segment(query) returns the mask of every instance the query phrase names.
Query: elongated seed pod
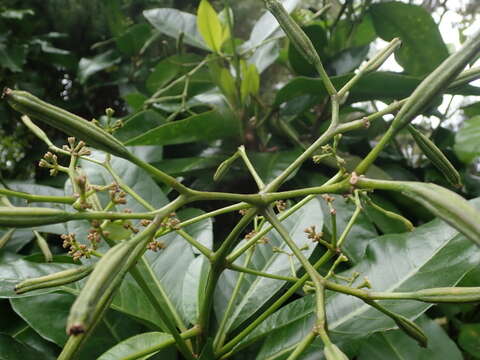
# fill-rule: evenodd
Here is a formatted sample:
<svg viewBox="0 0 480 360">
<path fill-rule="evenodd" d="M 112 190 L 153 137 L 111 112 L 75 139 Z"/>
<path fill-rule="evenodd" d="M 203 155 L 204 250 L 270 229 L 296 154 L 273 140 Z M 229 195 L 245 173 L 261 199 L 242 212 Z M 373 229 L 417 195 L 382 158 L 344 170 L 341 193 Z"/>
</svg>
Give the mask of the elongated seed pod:
<svg viewBox="0 0 480 360">
<path fill-rule="evenodd" d="M 463 198 L 457 194 L 443 187 L 430 183 L 391 181 L 375 180 L 359 177 L 356 183 L 360 188 L 378 189 L 394 191 L 400 192 L 415 201 L 421 204 L 435 215 L 439 217 L 480 246 L 480 212 L 478 211 Z"/>
<path fill-rule="evenodd" d="M 297 23 L 288 13 L 280 2 L 276 0 L 264 0 L 266 7 L 276 19 L 294 46 L 307 61 L 313 65 L 317 64 L 320 60 L 317 52 L 311 41 L 305 33 Z"/>
<path fill-rule="evenodd" d="M 326 345 L 325 344 L 324 350 L 325 358 L 328 360 L 348 360 L 348 358 L 335 344 L 331 343 Z"/>
<path fill-rule="evenodd" d="M 18 294 L 22 294 L 31 291 L 39 289 L 49 288 L 59 286 L 71 283 L 80 280 L 85 277 L 92 272 L 94 267 L 92 264 L 88 266 L 82 266 L 71 269 L 66 270 L 40 277 L 35 278 L 27 279 L 21 282 L 15 286 L 15 292 Z"/>
<path fill-rule="evenodd" d="M 72 214 L 59 209 L 55 209 L 39 207 L 0 207 L 0 227 L 13 227 L 17 228 L 39 226 L 64 222 L 70 220 Z"/>
<path fill-rule="evenodd" d="M 121 263 L 128 257 L 132 247 L 132 242 L 124 241 L 111 248 L 99 261 L 71 308 L 67 323 L 67 333 L 70 335 L 84 334 L 95 320 L 93 317 L 95 308 L 100 299 L 109 292 L 113 292 L 120 280 L 117 275 L 122 269 Z"/>
<path fill-rule="evenodd" d="M 233 154 L 233 155 L 222 162 L 218 167 L 212 179 L 216 182 L 220 181 L 226 173 L 230 168 L 233 163 L 240 157 L 240 155 L 239 151 L 238 151 Z"/>
<path fill-rule="evenodd" d="M 437 288 L 425 289 L 414 292 L 414 298 L 420 301 L 436 303 L 459 303 L 480 302 L 480 287 L 449 287 L 445 288 Z"/>
<path fill-rule="evenodd" d="M 409 123 L 429 104 L 432 99 L 446 89 L 448 86 L 469 62 L 477 56 L 480 49 L 480 30 L 474 34 L 463 44 L 461 49 L 449 56 L 446 60 L 424 79 L 411 95 L 395 117 L 391 126 L 396 132 Z"/>
<path fill-rule="evenodd" d="M 401 315 L 396 314 L 391 318 L 395 321 L 396 325 L 408 335 L 417 341 L 418 344 L 422 347 L 427 347 L 428 341 L 427 337 L 421 328 L 412 321 L 408 319 Z"/>
<path fill-rule="evenodd" d="M 65 110 L 50 104 L 25 91 L 21 91 L 5 88 L 3 92 L 3 97 L 6 98 L 10 105 L 16 110 L 35 119 L 39 120 L 70 135 L 72 135 L 84 141 L 94 147 L 107 152 L 113 155 L 127 159 L 131 159 L 131 154 L 123 144 L 110 134 L 86 120 Z"/>
<path fill-rule="evenodd" d="M 408 125 L 408 129 L 410 133 L 414 139 L 416 143 L 422 151 L 436 168 L 441 172 L 450 183 L 456 187 L 461 187 L 461 178 L 458 172 L 448 159 L 438 147 L 426 136 L 411 125 Z"/>
</svg>

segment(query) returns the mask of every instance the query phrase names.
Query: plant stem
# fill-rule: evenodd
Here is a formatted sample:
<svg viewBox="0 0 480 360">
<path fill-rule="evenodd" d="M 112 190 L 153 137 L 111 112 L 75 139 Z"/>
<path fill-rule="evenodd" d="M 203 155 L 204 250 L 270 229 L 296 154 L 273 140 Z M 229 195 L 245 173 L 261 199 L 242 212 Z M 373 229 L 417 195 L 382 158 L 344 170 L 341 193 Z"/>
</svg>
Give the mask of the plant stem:
<svg viewBox="0 0 480 360">
<path fill-rule="evenodd" d="M 300 342 L 299 342 L 295 349 L 290 355 L 287 359 L 288 360 L 297 360 L 303 353 L 313 341 L 317 335 L 314 331 L 312 331 L 308 333 L 308 335 Z"/>
<path fill-rule="evenodd" d="M 47 202 L 56 203 L 73 204 L 77 200 L 75 197 L 63 196 L 36 195 L 23 192 L 16 191 L 5 189 L 0 189 L 0 195 L 10 196 L 24 199 L 31 203 L 34 202 Z"/>
</svg>

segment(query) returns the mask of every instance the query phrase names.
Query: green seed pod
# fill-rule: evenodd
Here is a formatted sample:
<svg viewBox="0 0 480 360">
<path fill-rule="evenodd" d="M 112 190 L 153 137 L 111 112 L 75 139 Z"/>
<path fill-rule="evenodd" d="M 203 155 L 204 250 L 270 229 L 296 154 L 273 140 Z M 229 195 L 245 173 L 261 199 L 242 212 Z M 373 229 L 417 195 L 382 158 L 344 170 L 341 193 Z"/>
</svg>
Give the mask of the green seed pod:
<svg viewBox="0 0 480 360">
<path fill-rule="evenodd" d="M 362 188 L 375 189 L 380 189 L 400 192 L 415 201 L 423 205 L 424 207 L 443 220 L 480 246 L 480 213 L 463 198 L 457 194 L 440 186 L 430 183 L 374 180 L 359 177 L 355 184 Z"/>
<path fill-rule="evenodd" d="M 10 105 L 16 110 L 35 119 L 39 120 L 70 135 L 72 135 L 86 142 L 92 146 L 105 151 L 113 155 L 127 159 L 131 159 L 131 154 L 121 142 L 105 131 L 84 119 L 65 110 L 43 101 L 28 92 L 13 90 L 5 88 L 3 92 L 3 97 L 6 98 Z"/>
<path fill-rule="evenodd" d="M 391 317 L 395 322 L 397 326 L 409 336 L 417 341 L 421 347 L 427 347 L 428 339 L 422 329 L 412 321 L 408 319 L 403 316 L 397 314 L 393 314 L 396 315 Z"/>
<path fill-rule="evenodd" d="M 111 248 L 100 260 L 96 265 L 91 275 L 80 293 L 71 307 L 67 323 L 67 334 L 74 335 L 85 333 L 95 320 L 93 315 L 97 312 L 94 311 L 100 299 L 108 293 L 113 293 L 122 278 L 116 275 L 123 272 L 122 266 L 131 251 L 133 242 L 124 241 Z"/>
<path fill-rule="evenodd" d="M 348 358 L 335 344 L 331 343 L 326 345 L 325 344 L 324 350 L 325 358 L 328 360 L 348 360 Z"/>
<path fill-rule="evenodd" d="M 18 228 L 39 226 L 64 222 L 70 220 L 72 214 L 59 209 L 55 209 L 39 207 L 0 207 L 0 227 L 13 227 Z"/>
<path fill-rule="evenodd" d="M 406 231 L 413 231 L 414 227 L 412 223 L 406 218 L 401 215 L 391 211 L 389 211 L 380 206 L 368 198 L 366 198 L 366 202 L 375 210 L 377 211 L 386 217 L 396 222 L 402 226 L 403 226 Z"/>
<path fill-rule="evenodd" d="M 436 303 L 457 303 L 480 302 L 480 287 L 447 287 L 445 288 L 436 288 L 420 290 L 414 293 L 414 298 L 420 301 Z"/>
<path fill-rule="evenodd" d="M 82 266 L 48 275 L 36 278 L 28 279 L 23 281 L 15 286 L 15 292 L 18 294 L 22 294 L 31 291 L 39 289 L 48 288 L 59 286 L 71 283 L 79 280 L 87 276 L 93 269 L 93 265 L 88 266 Z"/>
<path fill-rule="evenodd" d="M 395 117 L 391 125 L 394 131 L 398 131 L 413 120 L 430 102 L 436 96 L 446 89 L 468 63 L 477 56 L 480 49 L 480 31 L 471 36 L 462 46 L 460 50 L 450 55 L 446 60 L 424 79 L 411 95 Z"/>
<path fill-rule="evenodd" d="M 222 162 L 218 167 L 212 179 L 216 182 L 220 181 L 234 162 L 240 157 L 240 153 L 241 152 L 237 151 L 230 157 Z"/>
<path fill-rule="evenodd" d="M 419 147 L 422 151 L 432 163 L 445 177 L 450 183 L 456 187 L 461 187 L 461 178 L 458 172 L 448 159 L 438 147 L 426 136 L 411 125 L 408 125 L 408 129 L 410 133 Z"/>
<path fill-rule="evenodd" d="M 304 58 L 311 64 L 315 65 L 321 62 L 320 58 L 311 41 L 305 33 L 297 23 L 288 13 L 280 2 L 276 0 L 264 0 L 266 7 L 276 19 L 292 43 Z"/>
<path fill-rule="evenodd" d="M 11 228 L 3 234 L 0 238 L 0 249 L 4 247 L 11 239 L 16 229 L 15 228 Z"/>
</svg>

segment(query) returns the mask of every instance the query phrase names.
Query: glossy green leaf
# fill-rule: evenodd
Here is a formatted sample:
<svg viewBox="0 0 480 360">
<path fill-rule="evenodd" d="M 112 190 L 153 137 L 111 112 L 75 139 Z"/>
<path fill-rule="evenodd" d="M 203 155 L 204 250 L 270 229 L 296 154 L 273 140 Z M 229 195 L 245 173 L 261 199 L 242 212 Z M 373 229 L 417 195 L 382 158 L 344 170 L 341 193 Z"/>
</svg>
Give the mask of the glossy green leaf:
<svg viewBox="0 0 480 360">
<path fill-rule="evenodd" d="M 249 153 L 248 155 L 259 175 L 265 183 L 268 183 L 278 176 L 284 170 L 301 154 L 301 150 L 297 149 L 298 150 L 286 151 L 281 151 L 269 153 Z M 291 179 L 296 173 L 295 170 L 287 179 Z"/>
<path fill-rule="evenodd" d="M 463 350 L 467 352 L 467 353 L 475 358 L 480 358 L 479 354 L 480 354 L 480 323 L 473 323 L 471 324 L 462 324 L 460 329 L 460 333 L 458 339 L 458 341 Z"/>
<path fill-rule="evenodd" d="M 111 360 L 134 359 L 147 359 L 159 352 L 160 350 L 165 348 L 174 344 L 174 341 L 171 335 L 159 332 L 150 332 L 144 333 L 129 338 L 116 345 L 101 355 L 97 360 Z"/>
<path fill-rule="evenodd" d="M 183 175 L 199 171 L 210 171 L 213 173 L 215 169 L 225 158 L 224 156 L 219 156 L 214 155 L 206 157 L 192 157 L 173 159 L 166 159 L 160 162 L 153 163 L 153 165 L 165 172 L 171 175 L 176 176 Z"/>
<path fill-rule="evenodd" d="M 55 344 L 46 340 L 39 335 L 33 328 L 24 323 L 24 327 L 20 330 L 14 335 L 15 340 L 16 340 L 27 346 L 28 346 L 42 354 L 44 360 L 54 360 L 57 358 L 60 348 Z"/>
<path fill-rule="evenodd" d="M 403 66 L 406 72 L 412 75 L 422 76 L 434 70 L 449 55 L 447 47 L 443 41 L 438 28 L 430 13 L 426 9 L 421 6 L 402 3 L 398 1 L 384 3 L 372 5 L 369 11 L 371 15 L 377 33 L 384 41 L 389 41 L 396 37 L 400 38 L 402 42 L 402 46 L 396 54 L 396 58 L 400 65 Z"/>
<path fill-rule="evenodd" d="M 346 49 L 351 48 L 362 47 L 369 44 L 371 42 L 376 39 L 376 32 L 370 15 L 366 12 L 359 22 L 353 23 L 345 19 L 338 21 L 338 22 L 333 32 L 329 50 L 334 54 Z"/>
<path fill-rule="evenodd" d="M 204 298 L 206 283 L 210 264 L 206 256 L 200 255 L 192 261 L 185 275 L 183 282 L 183 312 L 188 320 L 192 324 L 196 324 L 199 313 L 199 307 L 203 298 Z"/>
<path fill-rule="evenodd" d="M 9 70 L 13 72 L 21 72 L 24 65 L 26 61 L 27 51 L 27 47 L 23 45 L 13 45 L 7 48 L 3 41 L 0 45 L 0 68 L 4 68 Z"/>
<path fill-rule="evenodd" d="M 0 360 L 38 360 L 44 355 L 31 347 L 24 344 L 5 334 L 0 334 Z"/>
<path fill-rule="evenodd" d="M 224 28 L 220 22 L 218 15 L 208 0 L 201 0 L 198 10 L 197 19 L 197 24 L 198 30 L 208 47 L 215 52 L 218 53 L 220 52 L 224 39 Z"/>
<path fill-rule="evenodd" d="M 144 24 L 136 24 L 130 27 L 118 37 L 117 37 L 115 41 L 119 50 L 123 53 L 129 56 L 136 55 L 141 50 L 145 43 L 151 36 L 151 28 L 148 24 L 142 23 Z"/>
<path fill-rule="evenodd" d="M 158 30 L 162 33 L 171 37 L 178 39 L 181 34 L 183 34 L 185 43 L 192 46 L 203 49 L 208 49 L 200 34 L 197 29 L 197 17 L 189 13 L 183 12 L 176 9 L 164 8 L 146 10 L 142 13 L 150 23 Z"/>
<path fill-rule="evenodd" d="M 232 313 L 228 318 L 226 329 L 233 330 L 257 311 L 279 290 L 285 285 L 285 281 L 249 275 L 245 275 Z M 272 274 L 286 276 L 293 276 L 290 261 L 293 260 L 293 265 L 297 270 L 301 267 L 298 261 L 288 255 L 291 251 L 276 231 L 271 231 L 264 236 L 269 240 L 264 244 L 258 244 L 248 267 L 260 271 Z M 314 199 L 282 222 L 289 231 L 290 235 L 298 247 L 302 248 L 305 256 L 309 257 L 313 252 L 315 245 L 306 235 L 304 231 L 307 227 L 314 225 L 317 229 L 321 229 L 323 224 L 323 216 L 319 201 Z M 238 273 L 227 269 L 221 276 L 215 297 L 215 308 L 216 314 L 220 319 L 224 312 L 228 301 L 238 278 Z M 243 266 L 245 254 L 236 260 L 235 264 Z"/>
<path fill-rule="evenodd" d="M 422 315 L 416 322 L 424 331 L 428 338 L 428 348 L 419 347 L 415 341 L 408 337 L 399 330 L 389 331 L 373 335 L 361 343 L 358 360 L 382 360 L 387 359 L 396 360 L 409 359 L 413 360 L 436 359 L 463 360 L 462 355 L 455 343 L 451 340 L 442 328 L 434 321 Z"/>
<path fill-rule="evenodd" d="M 469 271 L 476 266 L 480 260 L 480 255 L 476 248 L 468 239 L 440 220 L 436 220 L 416 228 L 413 232 L 380 236 L 370 242 L 363 261 L 341 274 L 349 277 L 355 270 L 361 274 L 356 283 L 361 282 L 364 276 L 368 277 L 375 291 L 411 291 L 423 288 L 453 286 Z M 264 322 L 246 339 L 247 343 L 269 335 L 257 359 L 278 359 L 281 353 L 290 349 L 310 331 L 314 320 L 315 297 L 308 295 L 287 305 L 272 315 Z M 327 293 L 327 316 L 332 340 L 338 344 L 367 336 L 372 333 L 389 329 L 394 327 L 393 321 L 357 298 L 335 293 Z M 432 305 L 411 301 L 380 301 L 381 305 L 408 318 L 416 318 Z M 366 318 L 369 321 L 358 321 Z M 477 199 L 474 204 L 480 204 Z"/>
<path fill-rule="evenodd" d="M 480 156 L 480 116 L 475 116 L 465 121 L 461 129 L 456 133 L 455 137 L 455 141 L 454 150 L 459 159 L 463 162 L 467 164 L 471 162 L 475 159 Z"/>
<path fill-rule="evenodd" d="M 257 95 L 259 91 L 260 85 L 260 78 L 257 70 L 254 64 L 245 65 L 247 63 L 242 62 L 243 65 L 242 70 L 241 94 L 242 102 L 245 102 L 249 95 Z"/>
<path fill-rule="evenodd" d="M 165 123 L 164 117 L 157 112 L 153 110 L 144 110 L 137 113 L 129 118 L 125 121 L 124 126 L 117 130 L 114 134 L 116 138 L 123 142 L 127 140 L 138 136 L 152 129 Z"/>
<path fill-rule="evenodd" d="M 162 125 L 134 138 L 130 139 L 125 143 L 128 145 L 164 145 L 177 144 L 201 141 L 209 141 L 218 139 L 235 137 L 239 135 L 239 124 L 235 118 L 226 117 L 222 115 L 217 111 L 209 111 L 199 115 L 195 115 L 187 118 Z"/>
<path fill-rule="evenodd" d="M 118 54 L 111 50 L 110 50 L 91 58 L 82 58 L 79 63 L 78 68 L 78 72 L 77 76 L 81 84 L 83 84 L 93 75 L 98 72 L 106 69 L 111 67 L 120 62 L 121 59 Z"/>
</svg>

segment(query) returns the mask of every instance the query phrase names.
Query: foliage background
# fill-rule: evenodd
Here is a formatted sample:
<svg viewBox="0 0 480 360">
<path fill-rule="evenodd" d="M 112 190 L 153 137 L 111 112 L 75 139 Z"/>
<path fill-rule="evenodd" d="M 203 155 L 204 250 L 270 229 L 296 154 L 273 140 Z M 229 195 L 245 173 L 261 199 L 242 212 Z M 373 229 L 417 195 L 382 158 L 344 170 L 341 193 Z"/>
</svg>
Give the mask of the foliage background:
<svg viewBox="0 0 480 360">
<path fill-rule="evenodd" d="M 0 84 L 29 91 L 47 101 L 61 106 L 88 119 L 99 118 L 107 107 L 115 108 L 115 116 L 128 121 L 137 110 L 135 97 L 151 92 L 149 83 L 164 80 L 151 77 L 160 62 L 178 51 L 176 41 L 161 34 L 145 47 L 154 30 L 142 14 L 144 10 L 163 7 L 170 7 L 194 13 L 200 2 L 184 0 L 91 0 L 51 0 L 42 2 L 31 0 L 5 0 L 0 5 Z M 459 192 L 468 199 L 480 196 L 480 166 L 477 159 L 480 153 L 480 106 L 478 89 L 466 88 L 455 96 L 447 95 L 438 101 L 438 106 L 417 120 L 416 124 L 432 138 L 462 173 L 465 185 Z M 413 45 L 441 44 L 422 60 L 413 52 L 398 60 L 404 67 L 392 60 L 383 68 L 419 78 L 438 64 L 439 59 L 478 27 L 480 4 L 476 1 L 425 1 L 402 1 L 422 5 L 439 25 L 446 43 L 433 37 L 421 39 L 419 30 L 413 27 L 403 29 Z M 254 192 L 254 184 L 237 168 L 226 181 L 218 185 L 211 183 L 212 170 L 242 141 L 238 137 L 233 143 L 229 141 L 174 142 L 165 146 L 157 145 L 151 161 L 194 184 L 198 189 L 239 189 L 243 192 Z M 63 186 L 64 178 L 52 178 L 36 166 L 40 154 L 46 151 L 45 146 L 18 121 L 18 115 L 3 102 L 0 106 L 0 181 L 5 182 L 18 181 Z M 461 350 L 464 358 L 478 358 L 480 346 L 480 316 L 478 305 L 434 306 L 421 320 L 440 338 L 447 336 L 452 340 L 451 346 Z M 312 33 L 320 50 L 327 53 L 327 67 L 331 75 L 340 75 L 356 68 L 365 57 L 384 43 L 376 37 L 381 33 L 387 38 L 388 29 L 376 28 L 377 34 L 363 33 L 355 27 L 353 43 L 345 40 L 340 32 L 326 40 L 321 33 Z M 407 134 L 400 134 L 397 141 L 377 163 L 379 173 L 385 173 L 398 179 L 430 181 L 449 186 L 440 175 L 424 158 Z M 265 177 L 272 176 L 299 152 L 298 143 L 277 123 L 271 122 L 267 128 L 276 139 L 266 148 L 254 140 L 248 148 L 256 152 L 254 159 Z M 261 92 L 264 103 L 273 103 L 275 93 L 300 75 L 312 76 L 283 41 L 279 57 L 261 76 Z M 318 132 L 322 127 L 321 122 L 314 123 L 315 115 L 322 118 L 322 103 L 314 102 L 313 111 L 293 116 L 299 109 L 289 103 L 281 120 L 296 129 L 301 142 L 311 142 L 311 128 Z M 260 1 L 246 0 L 233 3 L 236 24 L 235 31 L 238 38 L 247 38 L 250 31 L 262 7 Z M 355 161 L 351 154 L 365 154 L 377 136 L 385 129 L 387 117 L 372 128 L 346 138 L 342 150 L 348 160 Z M 347 28 L 362 21 L 352 6 L 389 3 L 385 1 L 332 1 L 332 10 L 325 18 L 331 23 L 340 13 L 342 25 Z M 386 99 L 377 94 L 386 90 L 380 79 L 369 84 L 372 95 L 349 107 L 343 115 L 345 119 L 385 106 Z M 417 225 L 432 219 L 430 215 L 400 198 L 378 198 L 385 207 L 400 211 Z M 398 333 L 391 332 L 375 338 L 361 349 L 358 357 L 373 359 L 371 349 L 405 341 Z M 289 184 L 314 182 L 332 173 L 333 169 L 308 166 L 301 169 L 303 174 Z M 3 315 L 14 323 L 19 319 L 6 300 L 1 300 Z M 476 270 L 463 279 L 463 285 L 480 285 L 480 273 Z M 161 123 L 170 111 L 154 108 L 151 123 Z M 230 226 L 231 219 L 226 215 L 214 229 L 217 234 Z M 399 92 L 407 95 L 412 88 L 406 81 L 393 84 Z M 59 144 L 64 143 L 64 135 L 48 128 L 48 135 Z M 18 250 L 25 255 L 38 251 L 31 243 Z M 199 82 L 199 93 L 213 87 L 212 82 Z M 317 1 L 303 1 L 301 7 L 318 9 Z M 392 230 L 376 222 L 376 232 L 387 233 Z M 3 326 L 0 333 L 11 334 L 16 330 Z M 223 8 L 223 1 L 212 2 L 217 9 Z M 204 210 L 212 209 L 212 203 L 200 204 Z M 48 343 L 52 354 L 59 350 L 52 343 Z M 58 246 L 58 239 L 50 238 L 50 243 Z M 406 344 L 403 349 L 412 349 L 411 344 Z M 193 49 L 188 50 L 198 54 L 203 52 Z M 187 118 L 188 114 L 180 114 L 179 118 Z M 299 91 L 307 91 L 306 86 Z"/>
</svg>

